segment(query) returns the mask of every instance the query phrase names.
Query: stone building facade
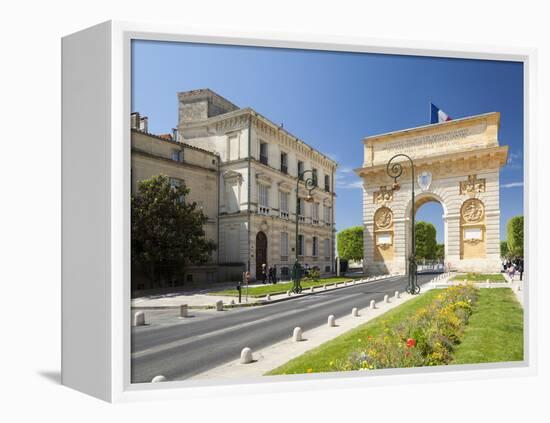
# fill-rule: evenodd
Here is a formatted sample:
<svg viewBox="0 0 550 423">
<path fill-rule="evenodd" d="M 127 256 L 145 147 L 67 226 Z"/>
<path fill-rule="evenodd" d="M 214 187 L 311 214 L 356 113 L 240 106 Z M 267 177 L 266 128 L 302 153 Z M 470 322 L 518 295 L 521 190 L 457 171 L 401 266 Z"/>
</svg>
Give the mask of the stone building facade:
<svg viewBox="0 0 550 423">
<path fill-rule="evenodd" d="M 402 153 L 409 155 L 413 159 L 415 167 L 415 210 L 428 201 L 440 202 L 443 209 L 445 260 L 448 269 L 464 272 L 498 272 L 500 268 L 500 238 L 499 175 L 500 168 L 506 163 L 508 147 L 499 145 L 498 132 L 500 121 L 500 113 L 489 113 L 482 115 L 364 138 L 364 165 L 355 172 L 363 179 L 364 240 L 364 271 L 369 274 L 390 273 L 406 273 L 411 241 L 411 169 L 409 161 L 403 157 L 395 159 L 402 166 L 403 175 L 398 179 L 399 190 L 392 189 L 393 179 L 387 175 L 387 163 L 395 155 Z M 425 190 L 421 190 L 417 182 L 420 175 L 430 182 Z"/>
<path fill-rule="evenodd" d="M 296 253 L 295 249 L 296 189 L 299 173 L 310 169 L 314 172 L 317 187 L 313 192 L 313 203 L 303 201 L 307 194 L 303 182 L 299 181 L 299 194 L 300 198 L 298 255 L 301 263 L 320 268 L 321 274 L 334 272 L 334 212 L 335 200 L 334 183 L 337 163 L 250 108 L 240 108 L 209 89 L 178 93 L 179 109 L 178 140 L 181 144 L 210 151 L 218 155 L 220 160 L 218 175 L 219 197 L 219 227 L 218 254 L 220 266 L 240 265 L 249 270 L 253 278 L 259 275 L 262 264 L 275 265 L 279 277 L 288 278 Z"/>
<path fill-rule="evenodd" d="M 141 117 L 138 113 L 132 113 L 131 144 L 131 194 L 137 191 L 139 181 L 145 180 L 157 175 L 166 175 L 174 185 L 184 182 L 190 191 L 185 201 L 196 202 L 208 218 L 204 228 L 206 238 L 218 244 L 218 178 L 219 156 L 212 152 L 188 145 L 176 142 L 173 134 L 155 135 L 148 132 L 147 117 Z M 169 287 L 173 284 L 184 284 L 215 282 L 219 276 L 217 251 L 213 251 L 209 264 L 198 266 L 190 266 L 187 270 L 183 281 L 157 281 L 152 287 L 150 281 L 133 274 L 134 289 L 141 289 Z"/>
</svg>

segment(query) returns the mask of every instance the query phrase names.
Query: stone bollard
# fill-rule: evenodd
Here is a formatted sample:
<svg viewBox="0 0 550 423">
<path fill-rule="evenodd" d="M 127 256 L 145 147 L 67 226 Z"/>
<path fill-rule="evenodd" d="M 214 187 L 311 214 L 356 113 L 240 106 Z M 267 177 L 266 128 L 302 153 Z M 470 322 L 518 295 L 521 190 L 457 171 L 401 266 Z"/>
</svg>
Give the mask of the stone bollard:
<svg viewBox="0 0 550 423">
<path fill-rule="evenodd" d="M 490 280 L 488 279 L 486 279 L 486 283 L 489 284 L 490 282 Z"/>
<path fill-rule="evenodd" d="M 291 292 L 289 289 L 287 292 L 287 296 L 291 296 Z"/>
<path fill-rule="evenodd" d="M 400 297 L 399 291 L 395 291 L 394 297 L 395 299 L 399 299 Z"/>
<path fill-rule="evenodd" d="M 521 290 L 521 284 L 518 284 L 517 287 L 517 291 L 520 292 Z"/>
<path fill-rule="evenodd" d="M 151 383 L 156 383 L 163 382 L 167 381 L 166 377 L 162 375 L 157 375 L 159 376 L 155 376 L 151 381 Z"/>
<path fill-rule="evenodd" d="M 353 317 L 357 317 L 359 316 L 358 311 L 358 310 L 355 306 L 353 309 L 352 307 L 352 311 L 351 313 Z"/>
<path fill-rule="evenodd" d="M 293 341 L 295 342 L 299 342 L 303 340 L 303 336 L 302 338 L 303 333 L 302 329 L 299 327 L 295 327 L 293 331 Z"/>
<path fill-rule="evenodd" d="M 252 352 L 251 348 L 247 347 L 241 351 L 240 359 L 240 363 L 243 364 L 248 364 L 252 362 L 253 360 Z"/>
<path fill-rule="evenodd" d="M 180 306 L 180 318 L 184 318 L 188 317 L 188 306 L 187 304 L 183 304 L 181 305 Z"/>
<path fill-rule="evenodd" d="M 139 311 L 134 314 L 133 325 L 134 326 L 141 326 L 145 325 L 145 316 L 143 311 Z"/>
<path fill-rule="evenodd" d="M 267 294 L 265 300 L 267 301 L 271 301 L 271 297 L 270 294 Z"/>
<path fill-rule="evenodd" d="M 309 292 L 312 293 L 314 292 L 314 287 L 312 287 L 314 286 L 310 287 Z"/>
<path fill-rule="evenodd" d="M 215 307 L 216 305 L 216 310 L 219 311 L 223 311 L 223 302 L 224 301 L 220 300 L 216 302 Z"/>
<path fill-rule="evenodd" d="M 328 326 L 330 327 L 334 327 L 336 324 L 335 316 L 333 315 L 329 315 L 327 321 Z"/>
<path fill-rule="evenodd" d="M 230 301 L 230 305 L 235 305 L 235 301 L 233 299 Z"/>
<path fill-rule="evenodd" d="M 323 285 L 323 290 L 327 290 L 327 285 L 325 285 L 327 284 Z"/>
<path fill-rule="evenodd" d="M 375 309 L 376 308 L 375 301 L 376 300 L 371 300 L 370 303 L 370 307 L 371 309 Z"/>
<path fill-rule="evenodd" d="M 384 297 L 383 301 L 385 302 L 383 303 L 389 303 L 389 296 L 386 294 Z"/>
</svg>

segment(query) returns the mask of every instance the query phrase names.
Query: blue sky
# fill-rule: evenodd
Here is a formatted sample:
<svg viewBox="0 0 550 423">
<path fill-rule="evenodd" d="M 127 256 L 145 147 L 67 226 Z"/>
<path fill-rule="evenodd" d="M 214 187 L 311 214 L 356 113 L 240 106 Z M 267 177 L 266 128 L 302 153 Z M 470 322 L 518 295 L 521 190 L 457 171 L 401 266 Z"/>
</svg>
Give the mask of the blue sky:
<svg viewBox="0 0 550 423">
<path fill-rule="evenodd" d="M 494 111 L 501 112 L 500 145 L 509 145 L 509 162 L 501 171 L 501 240 L 506 238 L 505 225 L 509 218 L 523 213 L 523 63 L 406 56 L 349 53 L 142 41 L 134 41 L 132 48 L 132 110 L 148 116 L 150 132 L 167 134 L 177 123 L 177 92 L 209 87 L 240 107 L 251 107 L 274 122 L 282 122 L 287 130 L 338 162 L 336 221 L 338 230 L 362 223 L 361 183 L 351 169 L 361 167 L 363 156 L 362 139 L 366 136 L 429 124 L 431 101 L 455 119 Z M 428 203 L 420 208 L 416 219 L 430 221 L 436 225 L 439 243 L 443 241 L 442 208 L 438 203 Z"/>
</svg>

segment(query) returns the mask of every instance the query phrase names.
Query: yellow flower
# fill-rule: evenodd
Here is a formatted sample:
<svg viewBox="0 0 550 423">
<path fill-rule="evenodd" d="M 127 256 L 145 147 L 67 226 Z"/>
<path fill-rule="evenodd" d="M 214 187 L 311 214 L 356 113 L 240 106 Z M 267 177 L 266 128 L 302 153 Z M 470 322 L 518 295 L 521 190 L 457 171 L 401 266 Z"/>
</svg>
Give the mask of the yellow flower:
<svg viewBox="0 0 550 423">
<path fill-rule="evenodd" d="M 313 369 L 312 368 L 308 368 L 307 371 L 307 373 L 312 373 L 313 371 Z"/>
</svg>

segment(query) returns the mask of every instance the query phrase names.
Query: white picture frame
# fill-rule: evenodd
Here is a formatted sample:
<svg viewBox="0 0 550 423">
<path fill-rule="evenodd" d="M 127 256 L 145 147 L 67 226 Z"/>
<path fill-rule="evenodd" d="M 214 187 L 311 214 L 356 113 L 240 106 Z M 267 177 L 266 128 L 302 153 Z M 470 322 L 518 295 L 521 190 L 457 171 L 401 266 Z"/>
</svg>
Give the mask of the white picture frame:
<svg viewBox="0 0 550 423">
<path fill-rule="evenodd" d="M 537 224 L 537 191 L 534 162 L 536 142 L 533 138 L 536 52 L 530 49 L 413 41 L 287 34 L 249 33 L 207 29 L 191 29 L 176 25 L 143 24 L 110 21 L 67 36 L 62 40 L 62 162 L 62 384 L 110 402 L 189 398 L 216 395 L 227 395 L 380 385 L 534 375 L 537 367 L 535 339 L 532 335 L 536 320 L 536 304 L 537 278 L 535 260 L 536 231 L 530 230 Z M 524 63 L 525 139 L 525 179 L 526 252 L 525 273 L 531 282 L 525 289 L 524 362 L 409 369 L 389 369 L 367 374 L 363 372 L 273 377 L 268 380 L 197 381 L 131 385 L 130 380 L 130 233 L 129 229 L 130 175 L 130 44 L 132 39 L 241 45 L 459 58 L 520 61 Z"/>
</svg>

